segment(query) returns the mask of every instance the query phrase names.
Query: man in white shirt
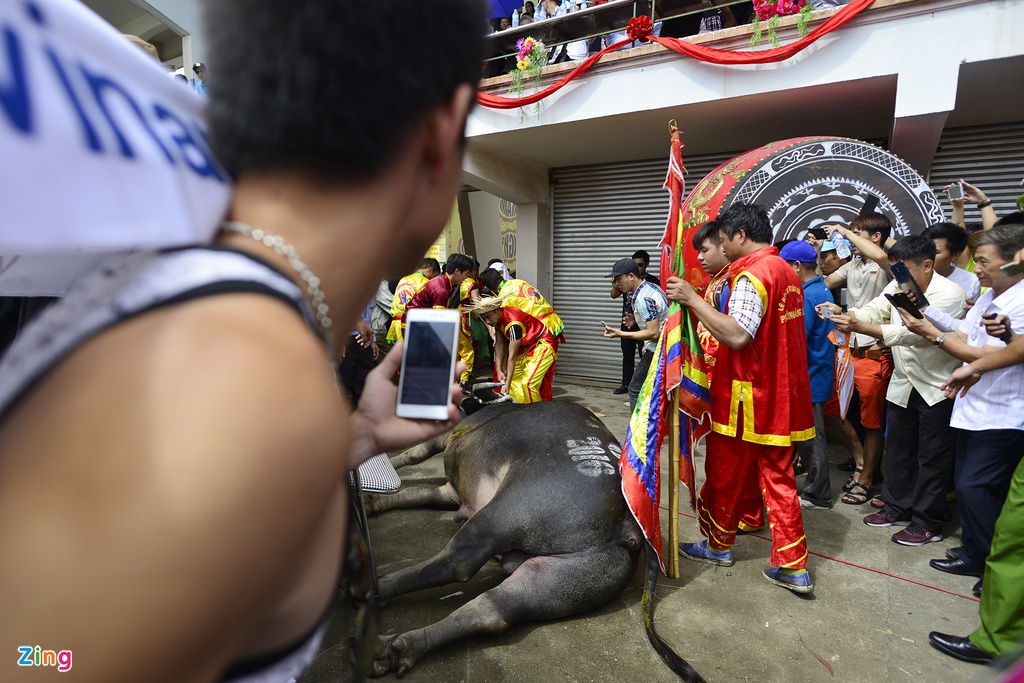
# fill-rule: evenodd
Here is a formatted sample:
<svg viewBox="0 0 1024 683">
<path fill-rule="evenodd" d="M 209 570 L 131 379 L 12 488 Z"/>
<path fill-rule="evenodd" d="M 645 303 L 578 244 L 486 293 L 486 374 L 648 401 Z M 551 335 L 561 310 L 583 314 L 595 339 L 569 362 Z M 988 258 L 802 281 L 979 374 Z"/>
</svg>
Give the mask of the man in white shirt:
<svg viewBox="0 0 1024 683">
<path fill-rule="evenodd" d="M 951 420 L 951 426 L 959 430 L 956 442 L 956 490 L 963 545 L 955 558 L 930 561 L 931 567 L 948 573 L 980 577 L 991 546 L 994 527 L 1006 498 L 1012 476 L 1024 453 L 1024 365 L 1015 365 L 986 373 L 968 394 L 956 398 Z M 975 262 L 980 284 L 989 288 L 969 311 L 963 321 L 949 320 L 929 307 L 925 309 L 926 319 L 909 321 L 908 327 L 932 342 L 955 359 L 972 362 L 1005 346 L 1005 341 L 988 336 L 983 321 L 1001 314 L 1007 316 L 1013 332 L 1024 332 L 1024 274 L 1009 277 L 998 268 L 1013 259 L 1015 252 L 1024 247 L 1024 225 L 1004 225 L 983 233 L 976 238 Z"/>
<path fill-rule="evenodd" d="M 963 289 L 968 300 L 973 302 L 978 300 L 981 290 L 981 284 L 977 276 L 957 266 L 956 262 L 962 253 L 966 250 L 969 236 L 966 230 L 957 225 L 947 222 L 941 222 L 928 227 L 922 234 L 930 239 L 935 243 L 937 250 L 935 265 L 935 271 L 944 277 L 953 281 Z"/>
<path fill-rule="evenodd" d="M 908 526 L 891 537 L 894 542 L 911 546 L 940 541 L 946 486 L 954 461 L 954 438 L 949 423 L 954 401 L 945 398 L 941 385 L 959 363 L 906 327 L 896 308 L 886 297 L 900 291 L 897 282 L 892 282 L 874 299 L 861 308 L 850 310 L 848 315 L 833 315 L 832 320 L 841 331 L 866 334 L 879 339 L 893 349 L 894 369 L 886 394 L 888 405 L 888 464 L 883 493 L 885 506 L 881 511 L 864 517 L 865 524 L 879 527 Z M 935 244 L 926 237 L 919 235 L 902 239 L 890 249 L 890 261 L 903 263 L 920 286 L 931 305 L 954 318 L 962 317 L 965 298 L 961 288 L 934 272 Z"/>
</svg>

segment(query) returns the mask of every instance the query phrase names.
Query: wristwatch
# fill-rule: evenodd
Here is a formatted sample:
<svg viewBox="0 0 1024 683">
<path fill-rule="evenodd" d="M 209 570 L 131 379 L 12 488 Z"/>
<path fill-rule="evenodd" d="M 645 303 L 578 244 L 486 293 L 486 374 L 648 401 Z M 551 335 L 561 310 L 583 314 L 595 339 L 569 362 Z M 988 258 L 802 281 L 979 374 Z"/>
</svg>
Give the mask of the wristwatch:
<svg viewBox="0 0 1024 683">
<path fill-rule="evenodd" d="M 942 347 L 948 335 L 945 333 L 941 334 L 932 342 L 934 346 L 938 347 Z"/>
</svg>

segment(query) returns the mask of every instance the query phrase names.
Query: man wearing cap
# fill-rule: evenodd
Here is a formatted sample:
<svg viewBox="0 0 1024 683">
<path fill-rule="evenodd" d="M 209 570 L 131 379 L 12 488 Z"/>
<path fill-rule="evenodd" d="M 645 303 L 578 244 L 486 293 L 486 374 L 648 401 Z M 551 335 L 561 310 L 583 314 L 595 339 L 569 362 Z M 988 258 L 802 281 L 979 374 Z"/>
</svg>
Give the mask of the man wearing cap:
<svg viewBox="0 0 1024 683">
<path fill-rule="evenodd" d="M 833 303 L 833 299 L 817 272 L 817 254 L 811 245 L 803 241 L 796 241 L 783 246 L 779 256 L 790 264 L 802 284 L 804 293 L 804 322 L 807 341 L 807 356 L 816 435 L 813 440 L 798 442 L 797 447 L 801 460 L 807 468 L 807 474 L 800 500 L 801 508 L 832 508 L 832 503 L 824 420 L 824 405 L 832 396 L 834 384 L 835 347 L 828 336 L 834 326 L 830 319 L 826 320 L 817 316 L 816 307 L 820 304 Z"/>
<path fill-rule="evenodd" d="M 604 336 L 610 338 L 628 338 L 645 342 L 640 361 L 635 370 L 628 388 L 631 411 L 635 409 L 639 394 L 647 375 L 668 310 L 668 299 L 659 286 L 643 279 L 636 261 L 630 258 L 624 258 L 617 261 L 607 276 L 612 278 L 612 284 L 630 299 L 637 325 L 644 324 L 636 331 L 616 329 L 605 325 Z"/>
<path fill-rule="evenodd" d="M 193 64 L 192 68 L 195 77 L 188 81 L 189 87 L 195 91 L 203 95 L 207 95 L 206 85 L 207 73 L 205 65 L 201 62 L 197 62 Z"/>
<path fill-rule="evenodd" d="M 622 377 L 620 386 L 613 390 L 614 394 L 626 394 L 631 380 L 635 371 L 636 358 L 638 351 L 642 352 L 643 344 L 629 337 L 621 337 L 620 342 L 622 353 Z M 625 295 L 613 284 L 610 289 L 610 298 L 622 300 L 622 308 L 620 330 L 629 331 L 636 331 L 640 329 L 636 323 L 629 294 Z M 631 255 L 638 267 L 642 278 L 660 286 L 658 278 L 646 272 L 650 262 L 650 254 L 644 250 L 638 250 Z"/>
<path fill-rule="evenodd" d="M 725 314 L 716 310 L 686 281 L 674 276 L 667 282 L 667 295 L 689 309 L 720 342 L 711 388 L 711 433 L 707 436 L 706 480 L 698 499 L 699 527 L 707 541 L 680 544 L 680 553 L 690 559 L 723 566 L 735 564 L 732 553 L 741 513 L 759 503 L 749 492 L 763 493 L 772 534 L 771 566 L 762 573 L 769 582 L 798 593 L 810 593 L 814 588 L 806 567 L 808 552 L 791 460 L 794 443 L 815 437 L 803 315 L 803 289 L 799 279 L 771 245 L 773 230 L 765 209 L 757 205 L 734 204 L 716 217 L 723 250 L 732 262 L 729 276 L 730 294 Z"/>
</svg>

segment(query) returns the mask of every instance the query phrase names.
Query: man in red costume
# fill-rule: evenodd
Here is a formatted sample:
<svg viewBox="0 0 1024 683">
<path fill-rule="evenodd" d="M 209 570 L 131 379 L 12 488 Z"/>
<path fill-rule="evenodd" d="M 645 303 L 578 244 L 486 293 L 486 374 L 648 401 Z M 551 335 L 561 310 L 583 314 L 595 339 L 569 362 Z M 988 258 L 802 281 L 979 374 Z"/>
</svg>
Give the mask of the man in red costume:
<svg viewBox="0 0 1024 683">
<path fill-rule="evenodd" d="M 393 295 L 391 307 L 392 321 L 386 336 L 387 341 L 393 343 L 404 340 L 404 316 L 407 305 L 426 285 L 433 278 L 441 274 L 440 265 L 436 259 L 428 257 L 424 259 L 420 267 L 416 272 L 404 277 L 398 282 Z"/>
<path fill-rule="evenodd" d="M 741 512 L 757 504 L 745 492 L 760 492 L 766 500 L 773 544 L 770 567 L 763 572 L 768 581 L 798 593 L 810 593 L 814 587 L 806 569 L 807 549 L 791 459 L 793 443 L 813 438 L 815 433 L 810 391 L 803 314 L 803 290 L 800 281 L 771 244 L 773 231 L 766 212 L 758 205 L 734 204 L 717 217 L 723 250 L 732 263 L 729 276 L 730 293 L 725 314 L 714 309 L 686 281 L 673 277 L 668 281 L 667 296 L 689 308 L 720 343 L 711 386 L 712 432 L 707 436 L 706 479 L 698 500 L 699 525 L 707 541 L 680 544 L 680 553 L 691 559 L 724 566 L 733 565 L 732 551 Z"/>
<path fill-rule="evenodd" d="M 509 395 L 518 403 L 530 403 L 552 399 L 552 384 L 557 356 L 558 340 L 541 320 L 519 307 L 516 297 L 508 296 L 482 298 L 472 309 L 472 313 L 496 330 L 496 337 L 502 338 L 505 343 L 496 346 L 497 356 L 495 366 L 500 381 L 504 382 L 501 392 Z"/>
<path fill-rule="evenodd" d="M 403 315 L 403 323 L 408 310 L 415 308 L 456 308 L 459 303 L 458 294 L 462 281 L 473 271 L 473 261 L 465 254 L 453 253 L 447 259 L 443 273 L 433 278 L 410 300 Z"/>
</svg>

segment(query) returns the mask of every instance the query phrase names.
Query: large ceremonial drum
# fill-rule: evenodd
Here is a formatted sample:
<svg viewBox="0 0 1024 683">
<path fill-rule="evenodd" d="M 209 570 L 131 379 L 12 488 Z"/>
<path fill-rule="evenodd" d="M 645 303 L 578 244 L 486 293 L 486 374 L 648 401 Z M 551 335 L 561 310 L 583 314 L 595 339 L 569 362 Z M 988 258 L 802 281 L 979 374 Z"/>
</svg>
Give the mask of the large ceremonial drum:
<svg viewBox="0 0 1024 683">
<path fill-rule="evenodd" d="M 807 229 L 828 223 L 848 224 L 862 209 L 866 196 L 873 195 L 880 199 L 876 211 L 888 216 L 893 222 L 895 238 L 919 233 L 929 225 L 944 220 L 939 202 L 923 178 L 905 162 L 886 150 L 859 140 L 833 137 L 803 137 L 774 142 L 736 156 L 715 169 L 696 186 L 683 205 L 684 228 L 695 228 L 716 217 L 720 210 L 738 202 L 760 204 L 766 208 L 775 231 L 775 241 L 802 237 Z"/>
</svg>

